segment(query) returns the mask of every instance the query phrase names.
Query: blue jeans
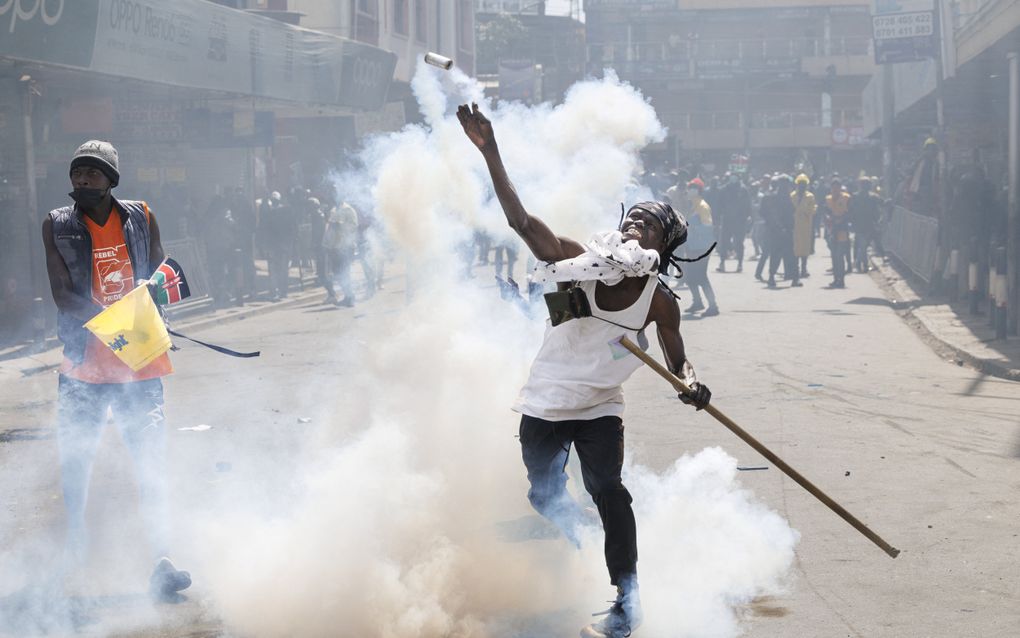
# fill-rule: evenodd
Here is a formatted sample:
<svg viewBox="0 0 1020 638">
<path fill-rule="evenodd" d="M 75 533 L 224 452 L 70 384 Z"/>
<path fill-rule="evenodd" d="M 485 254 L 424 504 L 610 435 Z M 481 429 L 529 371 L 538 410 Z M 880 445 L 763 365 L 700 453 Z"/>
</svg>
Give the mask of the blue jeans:
<svg viewBox="0 0 1020 638">
<path fill-rule="evenodd" d="M 60 375 L 58 383 L 58 415 L 57 432 L 63 496 L 68 520 L 68 549 L 79 558 L 84 558 L 88 542 L 85 526 L 85 512 L 94 458 L 107 417 L 107 410 L 111 410 L 125 444 L 132 458 L 139 489 L 141 513 L 149 532 L 154 558 L 168 554 L 168 516 L 165 462 L 165 419 L 163 409 L 163 388 L 161 379 L 116 384 L 91 384 Z"/>
</svg>

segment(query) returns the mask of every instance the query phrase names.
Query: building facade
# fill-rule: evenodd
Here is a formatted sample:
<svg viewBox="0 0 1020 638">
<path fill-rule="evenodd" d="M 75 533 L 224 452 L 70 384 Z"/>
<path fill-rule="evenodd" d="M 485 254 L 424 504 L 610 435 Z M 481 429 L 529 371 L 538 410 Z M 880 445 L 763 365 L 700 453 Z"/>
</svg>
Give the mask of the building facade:
<svg viewBox="0 0 1020 638">
<path fill-rule="evenodd" d="M 407 85 L 413 76 L 417 63 L 429 50 L 453 59 L 458 67 L 470 76 L 475 72 L 474 0 L 342 0 L 331 2 L 319 0 L 289 0 L 289 8 L 302 14 L 302 26 L 351 39 L 394 52 L 398 59 L 394 80 Z"/>
<path fill-rule="evenodd" d="M 873 152 L 863 134 L 861 92 L 874 70 L 871 46 L 871 20 L 867 2 L 848 0 L 793 0 L 781 3 L 759 0 L 590 0 L 585 3 L 589 71 L 595 75 L 609 68 L 647 94 L 670 133 L 668 141 L 655 151 L 662 159 L 680 163 L 697 162 L 718 167 L 727 165 L 734 153 L 750 157 L 750 170 L 790 170 L 795 164 L 822 172 L 849 171 L 868 161 Z"/>
<path fill-rule="evenodd" d="M 379 46 L 300 28 L 269 17 L 287 17 L 287 6 L 264 7 L 268 17 L 203 0 L 76 0 L 72 2 L 40 3 L 38 12 L 20 12 L 18 3 L 0 5 L 0 16 L 6 26 L 0 32 L 0 221 L 5 227 L 0 236 L 0 339 L 8 326 L 23 326 L 26 320 L 10 310 L 36 298 L 49 302 L 39 231 L 45 212 L 68 203 L 68 165 L 74 149 L 87 138 L 108 139 L 119 148 L 121 168 L 120 196 L 148 200 L 158 216 L 165 242 L 181 241 L 180 251 L 202 245 L 202 214 L 215 194 L 241 186 L 253 200 L 271 190 L 312 187 L 344 147 L 356 143 L 355 118 L 384 108 L 397 57 Z"/>
</svg>

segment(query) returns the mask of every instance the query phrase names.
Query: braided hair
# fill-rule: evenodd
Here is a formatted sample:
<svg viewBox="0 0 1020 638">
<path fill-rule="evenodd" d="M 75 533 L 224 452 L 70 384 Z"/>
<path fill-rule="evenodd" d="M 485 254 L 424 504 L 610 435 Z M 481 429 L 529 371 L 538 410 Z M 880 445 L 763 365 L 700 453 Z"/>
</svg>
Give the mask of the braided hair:
<svg viewBox="0 0 1020 638">
<path fill-rule="evenodd" d="M 665 247 L 660 258 L 659 269 L 659 278 L 673 296 L 679 298 L 661 277 L 668 276 L 669 268 L 672 264 L 676 272 L 676 278 L 680 279 L 683 275 L 681 262 L 693 262 L 698 261 L 708 256 L 716 246 L 715 241 L 710 248 L 697 258 L 689 259 L 678 257 L 673 253 L 688 240 L 688 221 L 668 203 L 659 201 L 647 201 L 632 205 L 627 214 L 637 209 L 652 215 L 662 224 Z M 623 207 L 621 203 L 621 228 L 624 218 Z"/>
</svg>

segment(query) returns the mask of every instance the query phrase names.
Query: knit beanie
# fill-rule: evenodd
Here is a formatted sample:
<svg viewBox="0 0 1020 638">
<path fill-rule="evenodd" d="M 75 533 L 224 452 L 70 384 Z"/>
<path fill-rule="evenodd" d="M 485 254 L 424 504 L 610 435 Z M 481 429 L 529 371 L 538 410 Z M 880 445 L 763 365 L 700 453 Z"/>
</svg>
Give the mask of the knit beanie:
<svg viewBox="0 0 1020 638">
<path fill-rule="evenodd" d="M 76 150 L 70 165 L 70 170 L 80 166 L 89 166 L 99 169 L 110 181 L 112 187 L 116 187 L 119 182 L 118 153 L 114 146 L 107 141 L 91 140 L 84 143 Z"/>
</svg>

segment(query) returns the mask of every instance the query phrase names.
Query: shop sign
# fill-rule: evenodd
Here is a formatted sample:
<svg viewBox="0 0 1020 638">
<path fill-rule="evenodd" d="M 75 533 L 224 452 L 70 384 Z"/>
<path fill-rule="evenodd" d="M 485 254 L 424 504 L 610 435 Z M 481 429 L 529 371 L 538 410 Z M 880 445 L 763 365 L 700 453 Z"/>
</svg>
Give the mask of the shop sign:
<svg viewBox="0 0 1020 638">
<path fill-rule="evenodd" d="M 846 147 L 859 146 L 866 143 L 868 139 L 865 137 L 863 127 L 834 127 L 831 131 L 831 139 L 834 146 Z"/>
<path fill-rule="evenodd" d="M 88 68 L 92 58 L 100 0 L 0 0 L 0 57 L 6 57 Z"/>
<path fill-rule="evenodd" d="M 164 168 L 164 177 L 166 182 L 183 183 L 187 181 L 187 171 L 185 167 L 181 166 L 174 166 Z"/>
<path fill-rule="evenodd" d="M 732 173 L 745 174 L 748 172 L 749 162 L 749 157 L 741 154 L 732 154 L 730 157 L 730 162 L 728 166 L 728 171 Z"/>
<path fill-rule="evenodd" d="M 137 168 L 137 181 L 141 183 L 151 183 L 159 181 L 159 169 L 151 167 Z"/>
<path fill-rule="evenodd" d="M 266 97 L 290 102 L 333 105 L 355 109 L 377 109 L 384 103 L 396 63 L 396 54 L 375 47 L 294 26 L 200 0 L 0 0 L 0 57 L 71 66 L 109 75 L 179 86 Z"/>
<path fill-rule="evenodd" d="M 872 0 L 872 16 L 875 59 L 877 64 L 891 64 L 916 61 L 936 57 L 938 42 L 934 28 L 934 0 Z"/>
</svg>

